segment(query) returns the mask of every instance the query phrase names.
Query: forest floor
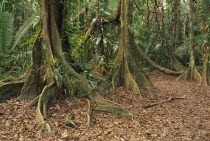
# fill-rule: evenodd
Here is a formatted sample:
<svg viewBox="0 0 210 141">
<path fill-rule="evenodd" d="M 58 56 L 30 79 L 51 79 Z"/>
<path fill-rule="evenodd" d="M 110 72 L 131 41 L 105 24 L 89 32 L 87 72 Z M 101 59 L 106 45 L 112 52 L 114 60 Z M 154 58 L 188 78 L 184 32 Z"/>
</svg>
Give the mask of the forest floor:
<svg viewBox="0 0 210 141">
<path fill-rule="evenodd" d="M 143 100 L 139 95 L 132 95 L 129 91 L 124 88 L 119 88 L 115 91 L 115 95 L 111 95 L 105 96 L 106 98 L 121 104 L 129 109 L 133 114 L 135 118 L 125 117 L 118 118 L 109 113 L 94 111 L 93 124 L 92 128 L 87 127 L 87 100 L 81 100 L 80 103 L 76 103 L 65 101 L 58 101 L 54 106 L 49 109 L 47 122 L 48 122 L 52 129 L 52 134 L 43 133 L 38 135 L 39 128 L 36 123 L 35 116 L 36 111 L 35 108 L 25 108 L 30 101 L 20 101 L 16 98 L 0 102 L 0 141 L 8 140 L 30 141 L 35 140 L 39 141 L 43 140 L 60 141 L 80 140 L 113 141 L 210 141 L 210 87 L 205 87 L 194 81 L 175 81 L 177 77 L 160 73 L 150 73 L 149 75 L 151 80 L 156 88 L 156 92 L 151 93 L 142 91 Z M 76 124 L 76 128 L 65 126 L 65 121 L 68 114 L 72 121 L 72 122 Z M 143 107 L 154 103 L 160 103 L 153 106 Z"/>
</svg>

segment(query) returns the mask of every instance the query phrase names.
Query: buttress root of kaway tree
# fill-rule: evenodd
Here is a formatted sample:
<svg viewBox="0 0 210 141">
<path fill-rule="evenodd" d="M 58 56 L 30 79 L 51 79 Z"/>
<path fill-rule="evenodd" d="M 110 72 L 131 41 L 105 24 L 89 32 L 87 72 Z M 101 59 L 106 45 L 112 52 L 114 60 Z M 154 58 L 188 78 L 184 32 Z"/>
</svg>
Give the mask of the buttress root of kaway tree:
<svg viewBox="0 0 210 141">
<path fill-rule="evenodd" d="M 0 87 L 0 97 L 2 97 L 9 92 L 15 95 L 17 90 L 19 90 L 21 100 L 34 99 L 30 105 L 37 106 L 37 114 L 36 118 L 39 125 L 40 125 L 41 129 L 45 129 L 49 132 L 51 132 L 50 126 L 46 123 L 44 119 L 47 115 L 47 110 L 51 104 L 57 100 L 63 94 L 67 97 L 72 99 L 76 99 L 76 97 L 82 98 L 86 98 L 92 101 L 96 101 L 99 105 L 95 109 L 101 111 L 110 112 L 118 116 L 133 116 L 130 112 L 122 106 L 113 102 L 104 99 L 95 92 L 93 88 L 89 85 L 88 81 L 72 69 L 72 68 L 68 63 L 65 58 L 62 51 L 62 47 L 59 30 L 58 29 L 58 18 L 60 13 L 56 11 L 58 5 L 60 1 L 56 0 L 41 0 L 41 31 L 36 40 L 33 47 L 32 56 L 32 65 L 27 75 L 25 82 L 17 82 L 18 88 L 15 87 L 14 82 L 9 83 L 4 85 Z M 15 88 L 13 90 L 7 88 L 11 88 Z"/>
<path fill-rule="evenodd" d="M 117 55 L 114 61 L 114 66 L 112 69 L 108 78 L 111 82 L 113 90 L 114 89 L 119 86 L 124 86 L 128 88 L 135 94 L 140 94 L 140 89 L 138 88 L 144 88 L 151 91 L 154 89 L 152 84 L 146 74 L 143 70 L 141 65 L 139 62 L 139 55 L 136 50 L 134 46 L 134 34 L 132 30 L 132 18 L 133 2 L 130 0 L 124 0 L 120 2 L 121 6 L 120 15 L 121 26 L 121 30 L 120 28 L 121 33 L 120 38 L 120 43 Z"/>
</svg>

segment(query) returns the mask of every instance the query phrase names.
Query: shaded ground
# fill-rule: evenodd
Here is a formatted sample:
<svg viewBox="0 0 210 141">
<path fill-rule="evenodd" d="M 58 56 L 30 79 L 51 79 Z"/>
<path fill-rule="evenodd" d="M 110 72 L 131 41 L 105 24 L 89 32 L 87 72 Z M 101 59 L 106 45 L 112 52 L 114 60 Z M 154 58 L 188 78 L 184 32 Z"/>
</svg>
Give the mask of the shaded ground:
<svg viewBox="0 0 210 141">
<path fill-rule="evenodd" d="M 53 107 L 49 109 L 47 121 L 50 125 L 53 131 L 53 134 L 42 134 L 40 135 L 36 132 L 39 130 L 35 120 L 35 108 L 27 109 L 26 106 L 29 101 L 22 102 L 15 98 L 8 101 L 0 101 L 0 140 L 24 140 L 28 141 L 37 140 L 66 141 L 73 140 L 85 140 L 122 141 L 126 140 L 133 141 L 146 141 L 150 140 L 171 141 L 210 141 L 210 87 L 205 87 L 200 85 L 193 81 L 175 81 L 176 77 L 167 75 L 160 73 L 151 73 L 150 77 L 156 89 L 157 93 L 150 93 L 142 91 L 144 99 L 140 99 L 138 95 L 133 95 L 128 91 L 123 88 L 120 88 L 115 91 L 115 95 L 106 96 L 107 98 L 123 105 L 129 109 L 133 113 L 135 117 L 133 120 L 130 118 L 119 118 L 115 117 L 111 114 L 100 112 L 94 112 L 94 117 L 93 121 L 94 125 L 90 128 L 87 127 L 87 103 L 84 99 L 78 104 L 66 101 L 60 101 Z M 184 99 L 179 99 L 154 106 L 146 109 L 142 108 L 143 106 L 165 100 L 172 97 L 184 97 Z M 64 124 L 67 114 L 76 124 L 76 128 L 67 127 Z"/>
</svg>

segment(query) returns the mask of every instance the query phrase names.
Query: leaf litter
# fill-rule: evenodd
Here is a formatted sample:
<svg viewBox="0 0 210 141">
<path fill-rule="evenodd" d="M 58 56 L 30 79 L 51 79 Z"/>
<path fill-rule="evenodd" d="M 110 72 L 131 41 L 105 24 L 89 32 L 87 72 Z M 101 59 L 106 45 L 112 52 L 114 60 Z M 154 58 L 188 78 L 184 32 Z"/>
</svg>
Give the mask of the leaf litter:
<svg viewBox="0 0 210 141">
<path fill-rule="evenodd" d="M 116 90 L 114 95 L 102 95 L 106 98 L 127 107 L 133 114 L 135 118 L 124 117 L 118 118 L 109 113 L 94 111 L 93 122 L 92 127 L 88 128 L 87 121 L 87 101 L 82 99 L 79 103 L 75 103 L 64 100 L 58 101 L 54 106 L 49 109 L 46 121 L 50 126 L 52 130 L 52 134 L 43 133 L 38 135 L 39 128 L 35 120 L 36 108 L 26 108 L 30 101 L 20 101 L 17 97 L 6 101 L 0 101 L 0 140 L 13 141 L 13 140 L 26 141 L 45 141 L 49 140 L 54 141 L 66 141 L 73 140 L 77 141 L 81 140 L 124 141 L 151 141 L 155 140 L 166 141 L 188 140 L 199 141 L 206 141 L 210 140 L 210 87 L 203 86 L 194 81 L 176 81 L 176 76 L 167 75 L 158 72 L 149 74 L 151 80 L 156 88 L 155 92 L 141 91 L 142 98 L 138 95 L 133 95 L 130 91 L 125 88 L 121 87 Z M 161 103 L 145 109 L 144 106 L 154 103 L 158 103 L 165 100 L 177 97 L 184 97 L 184 99 L 170 101 Z M 76 126 L 71 127 L 65 125 L 65 121 L 68 115 L 68 119 Z M 97 104 L 93 103 L 94 107 Z"/>
</svg>

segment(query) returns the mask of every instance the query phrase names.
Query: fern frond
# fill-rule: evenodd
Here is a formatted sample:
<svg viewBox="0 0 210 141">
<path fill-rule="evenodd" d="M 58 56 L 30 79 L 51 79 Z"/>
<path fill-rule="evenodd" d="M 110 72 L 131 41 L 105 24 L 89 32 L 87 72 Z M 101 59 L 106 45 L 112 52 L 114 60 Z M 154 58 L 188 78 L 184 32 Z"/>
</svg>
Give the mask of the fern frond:
<svg viewBox="0 0 210 141">
<path fill-rule="evenodd" d="M 29 30 L 32 26 L 33 26 L 33 27 L 37 25 L 40 19 L 40 16 L 34 15 L 31 17 L 23 23 L 24 24 L 20 27 L 15 36 L 15 41 L 10 51 L 14 50 L 18 43 L 21 41 L 22 37 L 24 37 L 24 36 Z"/>
</svg>

